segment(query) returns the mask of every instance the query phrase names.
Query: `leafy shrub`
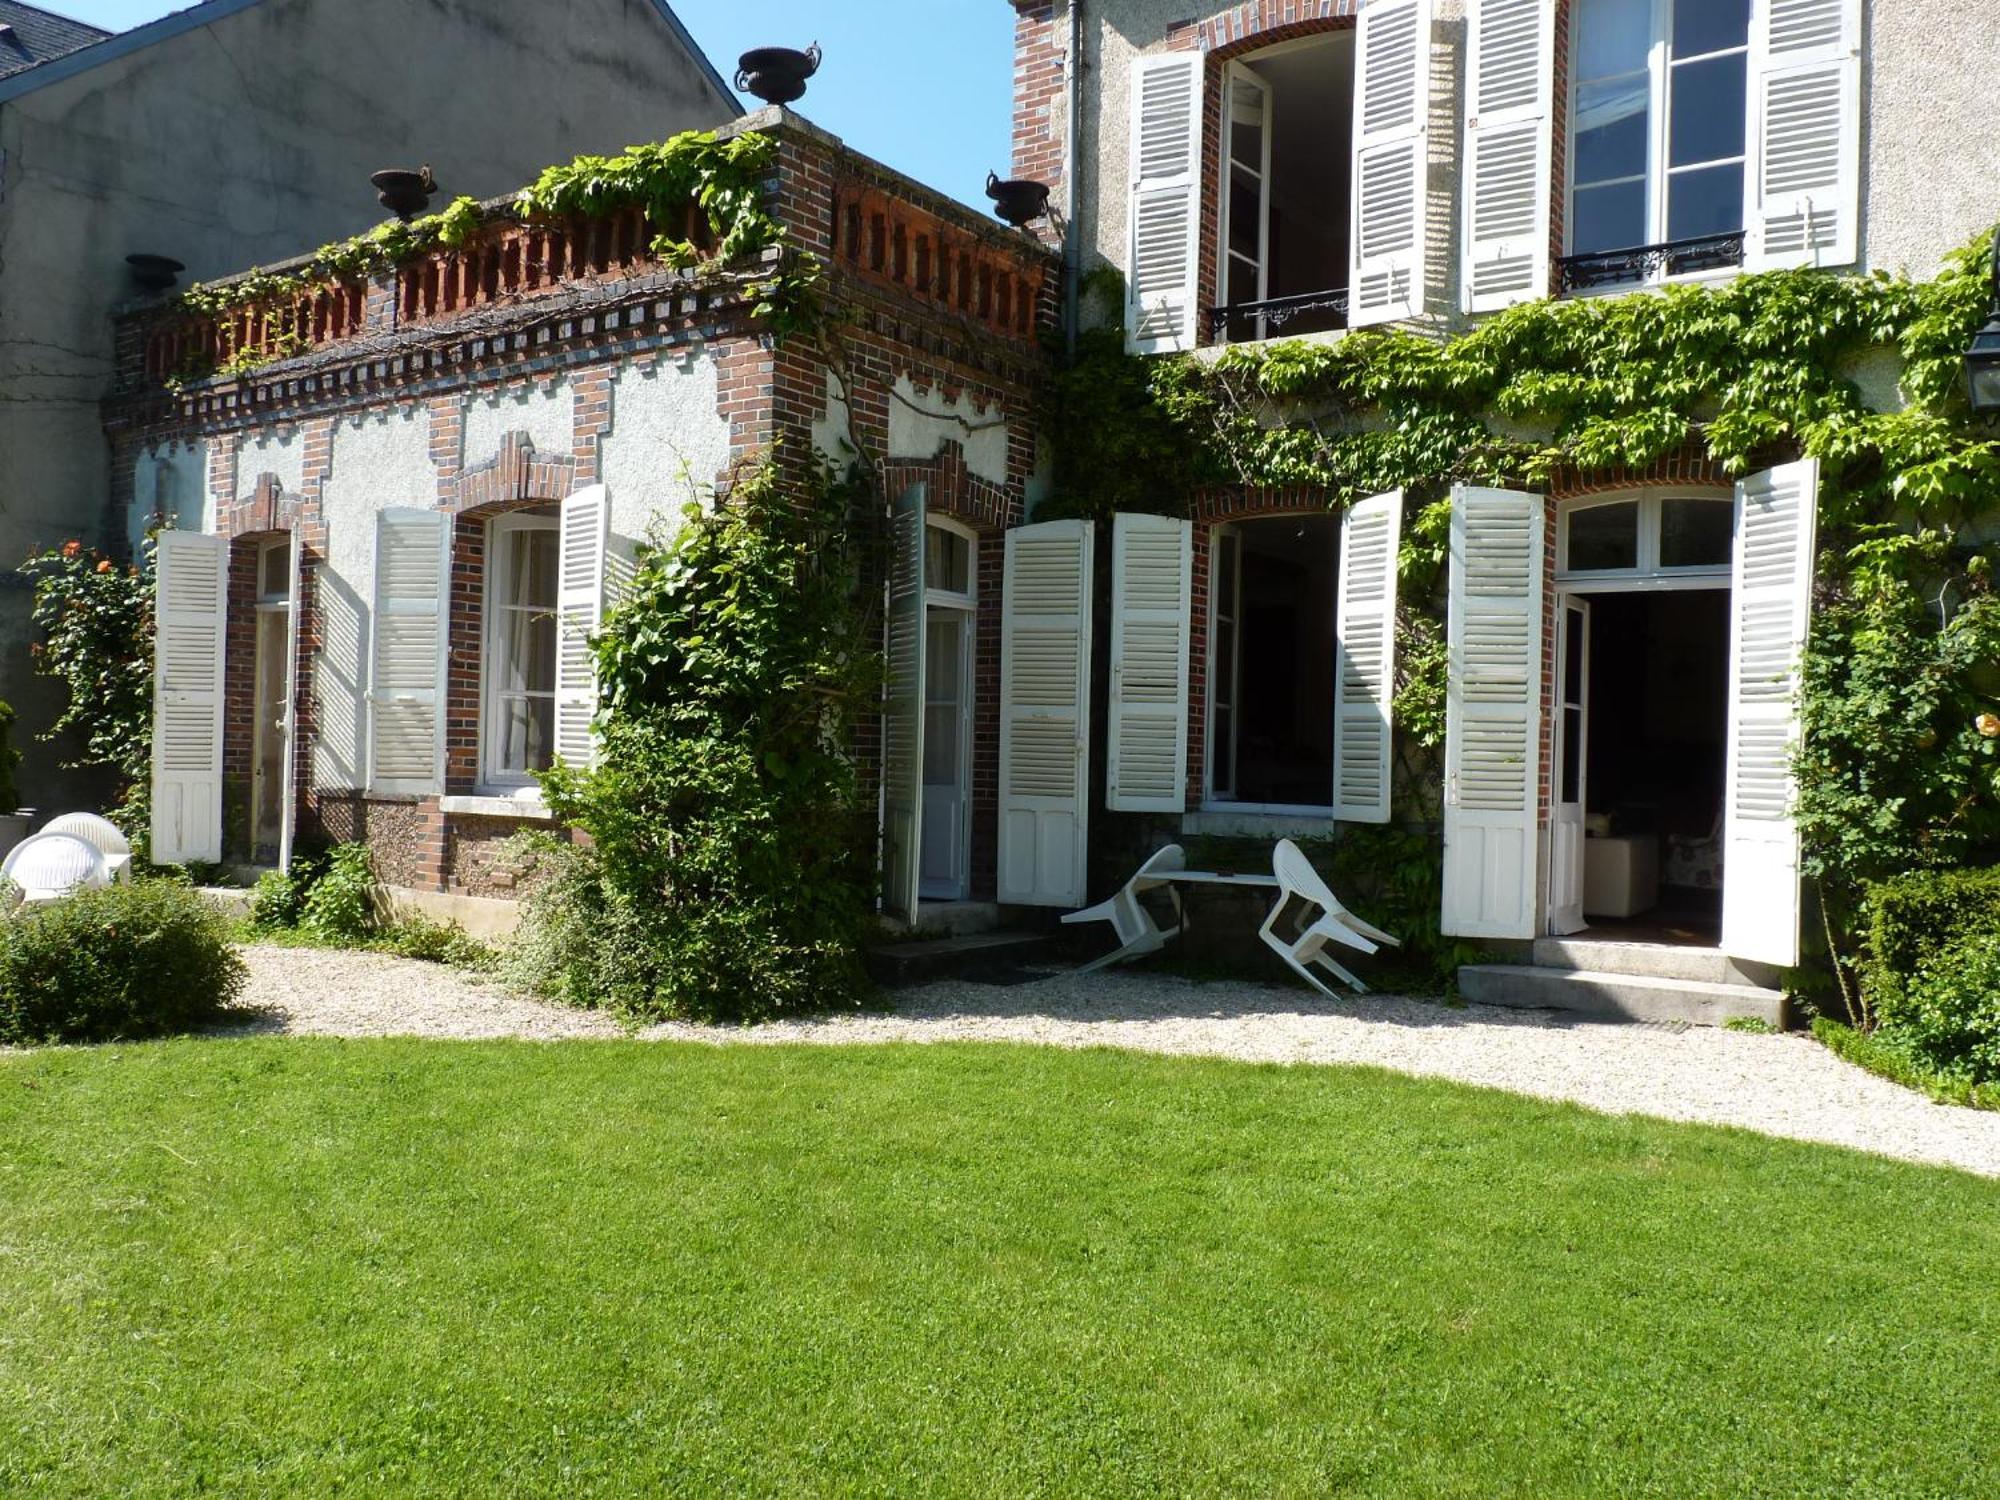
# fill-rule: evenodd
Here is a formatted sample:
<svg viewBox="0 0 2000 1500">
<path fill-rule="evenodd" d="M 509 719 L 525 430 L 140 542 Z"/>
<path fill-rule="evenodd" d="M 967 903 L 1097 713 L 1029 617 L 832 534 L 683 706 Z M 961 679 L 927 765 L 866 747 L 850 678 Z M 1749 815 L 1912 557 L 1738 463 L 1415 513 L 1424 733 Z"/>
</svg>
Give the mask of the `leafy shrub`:
<svg viewBox="0 0 2000 1500">
<path fill-rule="evenodd" d="M 1938 1070 L 1895 1034 L 1887 1031 L 1865 1032 L 1827 1017 L 1816 1017 L 1811 1023 L 1812 1035 L 1836 1055 L 1862 1069 L 1922 1093 L 1939 1102 L 2000 1112 L 2000 1084 L 1979 1084 Z"/>
<path fill-rule="evenodd" d="M 213 1019 L 239 997 L 245 969 L 229 945 L 226 921 L 204 898 L 186 885 L 169 880 L 141 879 L 133 883 L 83 891 L 62 900 L 23 908 L 0 921 L 0 1042 L 19 1043 L 129 1039 L 181 1031 Z"/>
<path fill-rule="evenodd" d="M 2000 866 L 1980 869 L 1917 872 L 1870 886 L 1863 897 L 1863 921 L 1868 957 L 1863 982 L 1871 1004 L 1885 1019 L 1901 1005 L 1912 983 L 1947 947 L 1983 932 L 2000 931 Z"/>
<path fill-rule="evenodd" d="M 1978 1083 L 2000 1083 L 2000 924 L 1967 936 L 1937 952 L 1893 1004 L 1883 1007 L 1881 1031 L 1884 1037 L 1905 1045 L 1940 1073 Z"/>
<path fill-rule="evenodd" d="M 745 476 L 711 514 L 691 507 L 677 536 L 642 555 L 632 587 L 592 644 L 603 696 L 598 764 L 586 772 L 560 766 L 542 778 L 552 811 L 595 843 L 531 904 L 538 956 L 515 967 L 540 973 L 548 993 L 632 1015 L 729 1020 L 858 1003 L 867 988 L 859 952 L 874 882 L 872 843 L 847 750 L 856 716 L 875 707 L 874 621 L 866 611 L 847 491 L 824 479 L 783 489 L 770 469 Z"/>
<path fill-rule="evenodd" d="M 268 930 L 297 928 L 304 915 L 307 900 L 314 886 L 323 878 L 331 864 L 330 850 L 295 850 L 289 870 L 270 870 L 261 875 L 251 893 L 250 920 L 258 928 Z"/>
<path fill-rule="evenodd" d="M 326 942 L 357 943 L 371 935 L 376 923 L 376 879 L 367 845 L 357 842 L 338 845 L 330 852 L 325 870 L 307 889 L 297 926 L 308 935 Z"/>
<path fill-rule="evenodd" d="M 496 967 L 499 957 L 492 948 L 469 935 L 456 922 L 438 922 L 417 913 L 399 918 L 382 936 L 379 944 L 387 951 L 409 959 L 439 963 L 470 970 L 484 971 Z"/>
</svg>

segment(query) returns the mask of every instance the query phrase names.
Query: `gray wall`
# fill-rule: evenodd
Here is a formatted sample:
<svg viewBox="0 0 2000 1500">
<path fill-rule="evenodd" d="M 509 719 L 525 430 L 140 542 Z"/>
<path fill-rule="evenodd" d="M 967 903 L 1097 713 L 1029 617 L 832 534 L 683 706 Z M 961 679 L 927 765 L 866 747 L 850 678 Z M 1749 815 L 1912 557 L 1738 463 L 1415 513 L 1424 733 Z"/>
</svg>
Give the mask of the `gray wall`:
<svg viewBox="0 0 2000 1500">
<path fill-rule="evenodd" d="M 27 592 L 11 566 L 27 554 L 72 536 L 117 546 L 125 529 L 108 511 L 108 455 L 98 413 L 113 368 L 111 309 L 132 295 L 123 257 L 140 250 L 181 259 L 197 280 L 280 260 L 365 229 L 384 217 L 366 178 L 379 167 L 432 164 L 443 195 L 495 196 L 531 180 L 545 164 L 722 123 L 736 112 L 647 0 L 265 0 L 0 104 L 0 694 L 21 709 L 22 797 L 43 808 L 85 798 L 89 784 L 55 772 L 52 753 L 29 739 L 53 717 L 54 695 L 28 671 Z"/>
</svg>

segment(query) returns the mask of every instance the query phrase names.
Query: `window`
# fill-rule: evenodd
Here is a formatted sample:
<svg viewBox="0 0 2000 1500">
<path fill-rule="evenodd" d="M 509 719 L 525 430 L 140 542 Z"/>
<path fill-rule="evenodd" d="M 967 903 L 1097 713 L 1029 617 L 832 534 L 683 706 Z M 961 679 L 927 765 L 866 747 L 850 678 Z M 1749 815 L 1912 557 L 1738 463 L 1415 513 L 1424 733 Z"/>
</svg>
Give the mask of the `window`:
<svg viewBox="0 0 2000 1500">
<path fill-rule="evenodd" d="M 1750 0 L 1578 0 L 1573 40 L 1568 285 L 1626 284 L 1738 265 L 1743 260 Z"/>
<path fill-rule="evenodd" d="M 1579 501 L 1563 509 L 1558 547 L 1558 573 L 1572 578 L 1690 576 L 1709 577 L 1730 572 L 1733 554 L 1734 507 L 1733 496 L 1659 494 Z"/>
<path fill-rule="evenodd" d="M 532 784 L 532 773 L 549 768 L 554 757 L 558 606 L 559 531 L 553 507 L 500 516 L 489 524 L 484 687 L 484 783 L 496 788 L 521 788 Z"/>
<path fill-rule="evenodd" d="M 1220 304 L 1212 314 L 1212 334 L 1232 342 L 1345 327 L 1349 253 L 1350 146 L 1353 109 L 1354 35 L 1348 31 L 1281 45 L 1224 69 L 1226 179 L 1221 196 L 1216 261 Z"/>
</svg>

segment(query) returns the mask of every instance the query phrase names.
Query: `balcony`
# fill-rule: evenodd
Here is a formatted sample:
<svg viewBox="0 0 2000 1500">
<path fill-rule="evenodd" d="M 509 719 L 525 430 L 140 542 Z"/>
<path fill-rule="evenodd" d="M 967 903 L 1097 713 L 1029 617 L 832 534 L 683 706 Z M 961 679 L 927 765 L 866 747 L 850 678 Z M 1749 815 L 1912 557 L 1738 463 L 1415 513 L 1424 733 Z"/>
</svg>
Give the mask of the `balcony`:
<svg viewBox="0 0 2000 1500">
<path fill-rule="evenodd" d="M 1745 236 L 1741 230 L 1723 234 L 1696 237 L 1628 248 L 1559 257 L 1555 263 L 1555 289 L 1558 294 L 1595 290 L 1615 286 L 1638 286 L 1676 277 L 1738 268 L 1743 264 Z"/>
</svg>

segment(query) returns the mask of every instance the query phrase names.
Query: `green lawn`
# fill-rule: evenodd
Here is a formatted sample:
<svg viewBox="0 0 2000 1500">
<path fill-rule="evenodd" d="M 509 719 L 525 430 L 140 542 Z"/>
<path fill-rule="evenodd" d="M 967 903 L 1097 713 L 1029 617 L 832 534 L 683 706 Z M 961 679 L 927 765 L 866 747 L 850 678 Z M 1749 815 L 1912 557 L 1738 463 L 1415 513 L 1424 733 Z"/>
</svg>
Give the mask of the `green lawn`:
<svg viewBox="0 0 2000 1500">
<path fill-rule="evenodd" d="M 2000 1183 L 1719 1130 L 1603 1118 L 1572 1108 L 1385 1074 L 1007 1048 L 849 1050 L 268 1040 L 188 1042 L 0 1058 L 0 1493 L 228 1492 L 1209 1494 L 1992 1494 L 2000 1479 Z"/>
</svg>

